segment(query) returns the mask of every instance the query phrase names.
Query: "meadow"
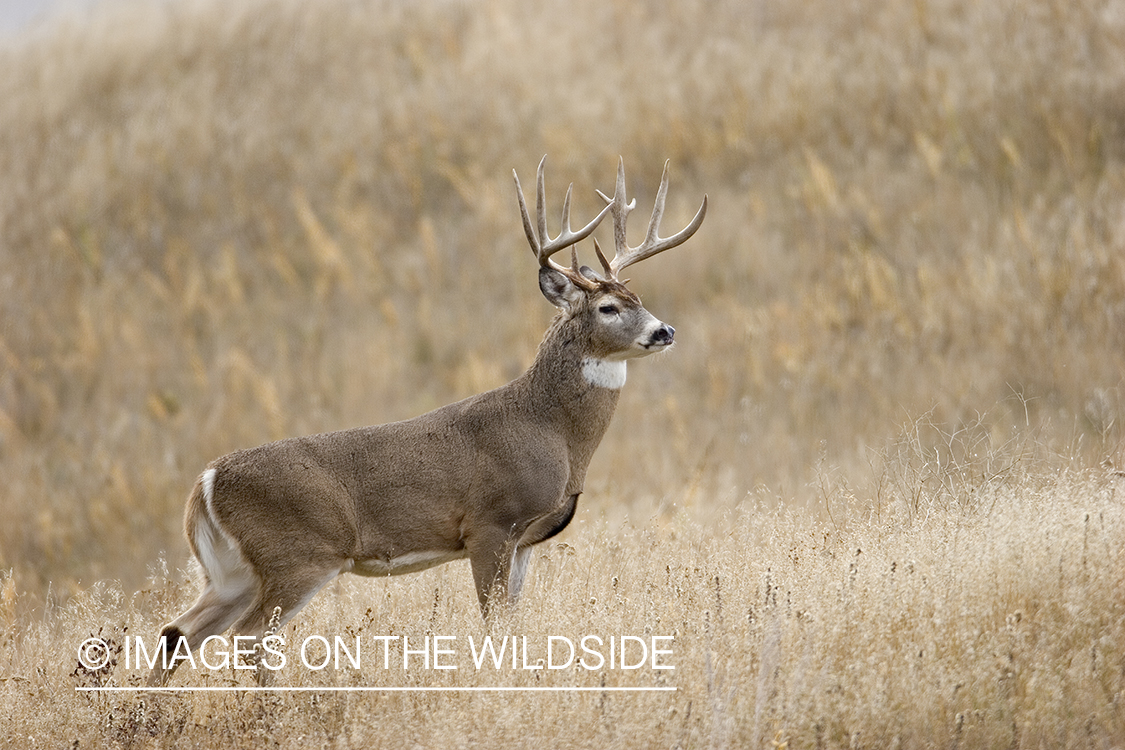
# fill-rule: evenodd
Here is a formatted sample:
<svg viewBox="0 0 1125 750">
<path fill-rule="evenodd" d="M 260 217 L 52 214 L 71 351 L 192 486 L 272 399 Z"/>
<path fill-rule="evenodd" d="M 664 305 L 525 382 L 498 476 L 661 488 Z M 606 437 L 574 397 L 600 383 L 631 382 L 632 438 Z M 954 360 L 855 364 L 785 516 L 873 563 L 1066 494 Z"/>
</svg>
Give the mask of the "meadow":
<svg viewBox="0 0 1125 750">
<path fill-rule="evenodd" d="M 0 688 L 4 747 L 514 746 L 643 747 L 1110 747 L 1125 745 L 1125 526 L 1120 503 L 1125 364 L 1125 11 L 1116 2 L 1052 0 L 752 3 L 733 0 L 520 2 L 219 0 L 113 0 L 50 18 L 0 40 Z M 629 271 L 646 307 L 678 330 L 673 351 L 634 365 L 571 527 L 535 556 L 523 605 L 495 629 L 542 645 L 549 636 L 673 636 L 673 669 L 476 669 L 462 658 L 458 670 L 312 669 L 289 664 L 277 682 L 300 687 L 675 687 L 675 692 L 89 693 L 76 688 L 138 685 L 144 671 L 119 662 L 91 671 L 74 658 L 82 640 L 148 637 L 195 597 L 180 519 L 195 476 L 216 455 L 276 438 L 404 418 L 503 383 L 525 369 L 553 312 L 538 291 L 510 180 L 515 167 L 527 183 L 543 153 L 553 200 L 573 181 L 575 222 L 601 209 L 594 188 L 610 192 L 619 154 L 643 215 L 669 159 L 668 229 L 686 223 L 706 192 L 709 217 L 690 243 Z M 286 630 L 291 644 L 311 635 L 484 637 L 466 563 L 409 577 L 333 583 Z M 254 679 L 235 669 L 176 674 L 180 686 L 251 686 Z"/>
</svg>

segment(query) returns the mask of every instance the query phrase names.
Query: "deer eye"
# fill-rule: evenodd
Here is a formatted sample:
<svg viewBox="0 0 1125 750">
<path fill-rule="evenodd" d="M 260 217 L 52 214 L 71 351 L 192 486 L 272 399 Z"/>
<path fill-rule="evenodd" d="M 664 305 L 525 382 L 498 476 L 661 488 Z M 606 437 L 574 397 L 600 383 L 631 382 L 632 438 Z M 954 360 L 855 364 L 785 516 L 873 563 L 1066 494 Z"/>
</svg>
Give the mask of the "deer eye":
<svg viewBox="0 0 1125 750">
<path fill-rule="evenodd" d="M 599 313 L 606 315 L 615 315 L 619 313 L 619 310 L 617 306 L 610 304 L 601 305 L 598 309 Z"/>
</svg>

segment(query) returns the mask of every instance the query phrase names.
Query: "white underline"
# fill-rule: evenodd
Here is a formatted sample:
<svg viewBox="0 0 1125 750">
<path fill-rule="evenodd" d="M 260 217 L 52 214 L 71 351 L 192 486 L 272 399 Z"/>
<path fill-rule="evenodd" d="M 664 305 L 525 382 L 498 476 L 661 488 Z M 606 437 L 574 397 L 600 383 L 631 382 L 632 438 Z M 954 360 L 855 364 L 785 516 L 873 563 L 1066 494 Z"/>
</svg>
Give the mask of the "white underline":
<svg viewBox="0 0 1125 750">
<path fill-rule="evenodd" d="M 410 687 L 386 687 L 364 686 L 341 687 L 289 686 L 274 687 L 230 686 L 198 687 L 140 687 L 134 686 L 114 687 L 75 687 L 76 692 L 166 692 L 170 693 L 185 692 L 383 692 L 387 693 L 396 692 L 676 692 L 678 687 L 530 687 L 506 686 L 486 687 L 452 687 L 432 686 Z"/>
</svg>

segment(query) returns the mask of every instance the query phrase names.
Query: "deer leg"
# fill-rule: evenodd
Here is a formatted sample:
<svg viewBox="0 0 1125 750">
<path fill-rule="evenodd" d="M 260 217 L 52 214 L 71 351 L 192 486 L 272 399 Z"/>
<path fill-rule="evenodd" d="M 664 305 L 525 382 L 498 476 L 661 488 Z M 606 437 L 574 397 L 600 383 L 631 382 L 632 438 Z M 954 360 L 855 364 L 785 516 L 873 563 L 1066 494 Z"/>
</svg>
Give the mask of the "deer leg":
<svg viewBox="0 0 1125 750">
<path fill-rule="evenodd" d="M 342 570 L 338 560 L 328 564 L 308 567 L 298 571 L 288 571 L 283 580 L 271 580 L 263 583 L 260 594 L 250 608 L 234 623 L 233 633 L 251 637 L 255 646 L 264 637 L 276 610 L 281 609 L 277 621 L 277 630 L 285 626 L 322 588 L 337 577 Z M 265 673 L 259 668 L 259 683 L 264 684 Z"/>
<path fill-rule="evenodd" d="M 500 607 L 508 603 L 513 556 L 516 545 L 516 539 L 504 529 L 491 528 L 477 534 L 466 542 L 475 585 L 482 614 L 487 623 Z"/>
<path fill-rule="evenodd" d="M 522 591 L 523 583 L 528 570 L 532 551 L 531 545 L 517 548 L 513 554 L 509 578 L 508 595 L 510 603 L 514 605 L 518 600 Z"/>
<path fill-rule="evenodd" d="M 203 591 L 191 608 L 161 630 L 160 659 L 148 677 L 148 686 L 162 686 L 166 684 L 178 666 L 179 660 L 169 663 L 170 657 L 178 652 L 177 647 L 181 639 L 185 639 L 189 654 L 195 652 L 208 637 L 223 633 L 254 602 L 258 585 L 256 577 L 248 576 L 232 582 L 222 589 L 208 579 Z"/>
</svg>

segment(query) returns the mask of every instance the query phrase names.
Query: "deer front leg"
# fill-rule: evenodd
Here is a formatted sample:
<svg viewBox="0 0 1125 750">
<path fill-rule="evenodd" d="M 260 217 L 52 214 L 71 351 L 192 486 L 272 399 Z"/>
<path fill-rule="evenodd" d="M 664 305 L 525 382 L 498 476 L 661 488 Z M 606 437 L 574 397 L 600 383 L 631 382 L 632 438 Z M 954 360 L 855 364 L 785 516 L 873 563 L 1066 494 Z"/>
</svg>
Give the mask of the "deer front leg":
<svg viewBox="0 0 1125 750">
<path fill-rule="evenodd" d="M 518 555 L 517 546 L 518 538 L 508 530 L 492 528 L 466 542 L 479 602 L 484 619 L 488 622 L 495 612 L 507 605 L 514 603 L 512 594 L 518 592 L 526 566 L 526 555 L 520 561 L 520 580 L 512 587 L 513 558 Z"/>
<path fill-rule="evenodd" d="M 531 558 L 532 546 L 519 546 L 513 555 L 509 577 L 508 600 L 513 605 L 518 602 Z"/>
</svg>

